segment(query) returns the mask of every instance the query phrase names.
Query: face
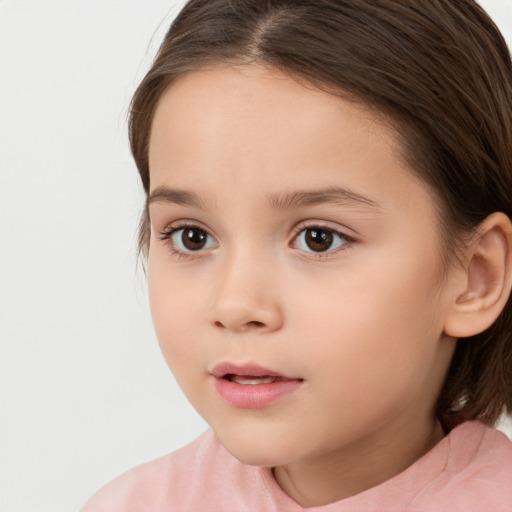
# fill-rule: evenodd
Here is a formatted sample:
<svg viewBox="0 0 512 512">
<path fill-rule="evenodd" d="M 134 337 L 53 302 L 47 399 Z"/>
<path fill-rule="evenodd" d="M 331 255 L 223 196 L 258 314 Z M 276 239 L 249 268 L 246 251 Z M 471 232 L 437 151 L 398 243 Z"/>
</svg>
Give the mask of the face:
<svg viewBox="0 0 512 512">
<path fill-rule="evenodd" d="M 449 286 L 439 286 L 442 273 L 439 228 L 432 195 L 405 165 L 392 132 L 361 106 L 303 85 L 285 74 L 256 65 L 241 67 L 219 67 L 183 76 L 164 93 L 156 111 L 150 143 L 150 198 L 151 235 L 148 259 L 149 294 L 154 325 L 164 356 L 187 397 L 212 428 L 228 450 L 247 464 L 278 466 L 340 454 L 391 435 L 416 435 L 433 417 L 433 407 L 451 356 L 443 331 L 443 319 L 449 303 Z"/>
</svg>

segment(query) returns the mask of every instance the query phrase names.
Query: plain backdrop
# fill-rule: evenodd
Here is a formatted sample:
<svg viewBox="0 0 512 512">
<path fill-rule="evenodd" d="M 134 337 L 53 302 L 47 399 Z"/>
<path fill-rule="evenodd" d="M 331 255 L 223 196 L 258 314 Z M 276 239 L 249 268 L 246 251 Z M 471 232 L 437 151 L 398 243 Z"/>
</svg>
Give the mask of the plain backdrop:
<svg viewBox="0 0 512 512">
<path fill-rule="evenodd" d="M 143 272 L 137 269 L 135 246 L 138 217 L 143 197 L 127 145 L 126 114 L 130 97 L 149 64 L 169 24 L 182 2 L 161 0 L 0 0 L 0 512 L 75 512 L 98 487 L 129 468 L 182 446 L 207 428 L 182 395 L 161 357 L 151 324 Z M 481 1 L 512 42 L 512 0 Z"/>
</svg>

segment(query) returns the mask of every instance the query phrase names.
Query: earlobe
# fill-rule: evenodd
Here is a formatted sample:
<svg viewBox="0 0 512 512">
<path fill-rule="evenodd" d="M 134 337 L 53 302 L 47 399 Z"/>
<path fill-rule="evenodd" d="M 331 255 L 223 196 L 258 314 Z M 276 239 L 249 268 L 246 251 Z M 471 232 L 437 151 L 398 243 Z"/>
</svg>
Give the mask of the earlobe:
<svg viewBox="0 0 512 512">
<path fill-rule="evenodd" d="M 498 317 L 505 306 L 510 295 L 512 284 L 512 224 L 509 218 L 503 213 L 494 213 L 485 219 L 478 228 L 475 238 L 466 250 L 466 265 L 464 271 L 458 279 L 460 284 L 454 300 L 450 307 L 445 324 L 445 333 L 456 338 L 473 336 L 482 332 L 491 326 Z"/>
</svg>

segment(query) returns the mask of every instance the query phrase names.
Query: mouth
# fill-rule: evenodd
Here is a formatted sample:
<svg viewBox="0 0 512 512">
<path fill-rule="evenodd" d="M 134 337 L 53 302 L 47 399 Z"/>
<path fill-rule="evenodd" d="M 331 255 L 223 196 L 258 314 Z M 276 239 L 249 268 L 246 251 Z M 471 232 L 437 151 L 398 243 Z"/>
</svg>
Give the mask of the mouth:
<svg viewBox="0 0 512 512">
<path fill-rule="evenodd" d="M 298 377 L 292 377 L 270 369 L 254 364 L 241 364 L 241 365 L 228 362 L 221 362 L 214 367 L 210 372 L 215 378 L 226 378 L 229 380 L 238 379 L 242 380 L 249 379 L 247 380 L 268 379 L 283 380 L 285 379 L 294 380 Z"/>
<path fill-rule="evenodd" d="M 249 376 L 233 374 L 228 374 L 223 377 L 224 378 L 231 382 L 242 385 L 254 385 L 269 384 L 277 381 L 280 377 L 264 376 Z"/>
<path fill-rule="evenodd" d="M 214 367 L 210 373 L 214 380 L 214 385 L 217 392 L 225 402 L 235 407 L 245 409 L 259 409 L 267 407 L 282 398 L 292 393 L 300 387 L 303 382 L 302 378 L 289 376 L 255 365 L 237 365 L 230 363 L 220 363 Z"/>
</svg>

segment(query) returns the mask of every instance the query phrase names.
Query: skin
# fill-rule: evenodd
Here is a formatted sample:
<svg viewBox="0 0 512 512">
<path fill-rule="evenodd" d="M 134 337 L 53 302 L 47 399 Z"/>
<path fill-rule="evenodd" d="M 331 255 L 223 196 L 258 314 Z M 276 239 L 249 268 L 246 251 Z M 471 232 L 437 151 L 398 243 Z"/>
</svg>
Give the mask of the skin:
<svg viewBox="0 0 512 512">
<path fill-rule="evenodd" d="M 357 494 L 398 474 L 433 447 L 443 436 L 433 411 L 454 350 L 454 339 L 444 333 L 445 320 L 455 296 L 455 270 L 443 274 L 440 228 L 431 191 L 406 167 L 393 132 L 362 106 L 306 86 L 278 71 L 253 64 L 235 67 L 221 66 L 184 75 L 163 94 L 155 113 L 149 151 L 152 199 L 150 203 L 151 235 L 148 258 L 148 279 L 152 316 L 163 354 L 187 397 L 231 453 L 245 463 L 273 467 L 275 478 L 286 493 L 303 506 L 322 505 Z M 303 380 L 297 390 L 262 409 L 240 409 L 225 402 L 216 391 L 209 372 L 221 360 L 241 364 L 253 363 Z M 314 253 L 304 242 L 304 229 L 314 226 L 341 232 L 332 250 Z M 284 195 L 335 188 L 351 190 L 351 197 L 311 204 L 283 200 Z M 198 251 L 184 252 L 179 233 L 169 237 L 170 230 L 182 227 L 184 222 L 208 232 L 206 247 Z M 190 205 L 190 195 L 162 193 L 163 188 L 197 194 L 202 204 Z"/>
</svg>

